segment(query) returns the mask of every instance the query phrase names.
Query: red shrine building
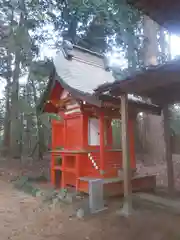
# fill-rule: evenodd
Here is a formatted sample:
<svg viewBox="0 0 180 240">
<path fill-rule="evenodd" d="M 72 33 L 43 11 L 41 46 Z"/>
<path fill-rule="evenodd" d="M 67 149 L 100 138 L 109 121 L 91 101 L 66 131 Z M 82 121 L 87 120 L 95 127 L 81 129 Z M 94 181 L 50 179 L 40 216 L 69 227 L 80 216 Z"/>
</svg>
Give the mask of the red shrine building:
<svg viewBox="0 0 180 240">
<path fill-rule="evenodd" d="M 51 161 L 51 184 L 57 187 L 64 188 L 69 186 L 74 187 L 77 191 L 88 192 L 88 181 L 94 179 L 103 179 L 105 193 L 112 195 L 123 193 L 122 151 L 120 141 L 117 141 L 117 136 L 121 139 L 120 128 L 117 127 L 121 119 L 121 100 L 105 94 L 96 97 L 94 90 L 100 85 L 115 81 L 108 65 L 103 56 L 78 46 L 71 46 L 70 42 L 64 41 L 60 50 L 53 62 L 53 69 L 50 75 L 48 85 L 42 97 L 39 109 L 43 112 L 56 113 L 61 116 L 62 121 L 52 120 L 52 138 Z M 141 176 L 136 173 L 135 141 L 134 128 L 135 120 L 138 112 L 147 111 L 160 114 L 160 110 L 157 106 L 146 103 L 129 95 L 128 129 L 129 141 L 129 151 L 130 165 L 132 172 L 132 182 L 133 190 L 151 189 L 155 187 L 155 176 Z"/>
</svg>

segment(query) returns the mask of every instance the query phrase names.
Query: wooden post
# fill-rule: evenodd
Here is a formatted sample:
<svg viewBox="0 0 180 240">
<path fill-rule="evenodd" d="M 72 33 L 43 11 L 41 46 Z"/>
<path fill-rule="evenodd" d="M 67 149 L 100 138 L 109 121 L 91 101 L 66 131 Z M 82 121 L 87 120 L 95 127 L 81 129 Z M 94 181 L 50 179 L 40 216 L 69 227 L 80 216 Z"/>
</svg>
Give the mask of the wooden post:
<svg viewBox="0 0 180 240">
<path fill-rule="evenodd" d="M 170 124 L 170 118 L 169 114 L 168 105 L 167 105 L 163 107 L 163 117 L 164 129 L 164 133 L 165 151 L 165 158 L 167 166 L 167 170 L 168 186 L 168 191 L 170 195 L 173 195 L 174 193 L 175 188 L 174 185 L 174 173 L 172 157 L 171 139 Z"/>
<path fill-rule="evenodd" d="M 128 103 L 127 94 L 123 94 L 121 97 L 121 121 L 122 145 L 123 170 L 124 194 L 124 203 L 123 208 L 121 212 L 122 215 L 129 216 L 131 213 L 132 215 L 132 196 L 131 177 L 131 172 L 130 163 L 129 152 L 128 127 Z"/>
<path fill-rule="evenodd" d="M 104 113 L 100 113 L 100 120 L 99 118 L 100 122 L 100 174 L 103 175 L 104 175 L 104 172 L 105 168 L 104 170 L 105 156 L 105 138 L 104 123 Z"/>
<path fill-rule="evenodd" d="M 134 125 L 134 121 L 132 118 L 131 120 L 129 119 L 128 123 L 129 143 L 129 149 L 130 165 L 131 169 L 135 170 L 136 169 L 135 154 L 135 138 L 134 134 L 135 136 Z M 132 173 L 132 170 L 131 171 Z"/>
</svg>

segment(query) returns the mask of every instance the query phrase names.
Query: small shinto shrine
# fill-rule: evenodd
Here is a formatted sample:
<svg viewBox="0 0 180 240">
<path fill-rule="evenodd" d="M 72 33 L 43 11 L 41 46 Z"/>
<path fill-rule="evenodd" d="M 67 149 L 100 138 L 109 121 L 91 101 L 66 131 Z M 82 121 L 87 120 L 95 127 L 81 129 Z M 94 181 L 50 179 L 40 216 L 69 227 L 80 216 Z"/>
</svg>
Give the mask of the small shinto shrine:
<svg viewBox="0 0 180 240">
<path fill-rule="evenodd" d="M 54 67 L 50 75 L 48 86 L 42 97 L 39 109 L 43 112 L 58 113 L 61 117 L 61 121 L 52 120 L 52 140 L 51 163 L 51 184 L 60 188 L 73 187 L 78 191 L 84 192 L 88 193 L 88 186 L 89 180 L 96 179 L 103 179 L 104 189 L 104 193 L 110 195 L 117 195 L 123 193 L 122 151 L 120 141 L 117 140 L 121 138 L 120 127 L 117 126 L 121 124 L 121 100 L 106 94 L 96 96 L 94 90 L 100 85 L 115 82 L 108 65 L 103 56 L 78 46 L 71 46 L 68 42 L 64 41 L 60 50 L 53 62 Z M 135 140 L 134 127 L 137 114 L 143 111 L 152 112 L 159 115 L 161 111 L 156 105 L 149 104 L 130 95 L 128 97 L 128 126 L 130 166 L 132 177 L 132 184 L 133 190 L 149 190 L 155 187 L 155 176 L 142 176 L 136 173 Z"/>
</svg>

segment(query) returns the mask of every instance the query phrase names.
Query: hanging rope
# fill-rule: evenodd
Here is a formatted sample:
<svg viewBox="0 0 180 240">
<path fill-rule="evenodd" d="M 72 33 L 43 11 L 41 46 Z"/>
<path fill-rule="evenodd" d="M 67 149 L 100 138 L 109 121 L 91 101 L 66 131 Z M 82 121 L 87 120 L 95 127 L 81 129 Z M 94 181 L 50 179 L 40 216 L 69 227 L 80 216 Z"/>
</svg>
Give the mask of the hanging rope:
<svg viewBox="0 0 180 240">
<path fill-rule="evenodd" d="M 93 158 L 92 154 L 90 153 L 88 153 L 88 158 L 91 162 L 93 166 L 96 170 L 99 170 L 99 168 L 96 162 Z"/>
</svg>

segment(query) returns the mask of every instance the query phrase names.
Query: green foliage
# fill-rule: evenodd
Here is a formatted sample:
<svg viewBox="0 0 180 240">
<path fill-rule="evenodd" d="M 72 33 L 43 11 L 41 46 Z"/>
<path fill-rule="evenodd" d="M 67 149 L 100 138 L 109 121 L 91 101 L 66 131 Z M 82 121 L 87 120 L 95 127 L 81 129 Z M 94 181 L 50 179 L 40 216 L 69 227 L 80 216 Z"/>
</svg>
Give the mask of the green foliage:
<svg viewBox="0 0 180 240">
<path fill-rule="evenodd" d="M 127 77 L 128 73 L 127 69 L 123 69 L 123 71 L 121 68 L 117 67 L 113 67 L 112 70 L 113 78 L 114 76 L 115 80 L 123 80 Z"/>
<path fill-rule="evenodd" d="M 51 60 L 46 60 L 48 61 L 32 61 L 29 69 L 29 80 L 33 79 L 34 80 L 38 80 L 40 83 L 40 81 L 46 79 L 44 78 L 48 78 L 53 69 L 53 64 Z"/>
<path fill-rule="evenodd" d="M 28 114 L 29 115 L 34 113 L 35 115 L 35 108 L 33 107 L 29 104 L 28 103 L 26 100 L 21 98 L 22 99 L 19 99 L 18 103 L 19 109 L 21 113 Z"/>
<path fill-rule="evenodd" d="M 26 176 L 20 176 L 22 177 L 18 177 L 15 179 L 14 186 L 19 189 L 20 189 L 27 183 L 28 179 L 28 177 Z"/>
<path fill-rule="evenodd" d="M 59 31 L 62 37 L 62 32 L 65 38 L 70 40 L 73 42 L 82 46 L 98 52 L 105 52 L 113 46 L 127 48 L 127 44 L 131 41 L 131 45 L 134 41 L 135 35 L 133 31 L 137 24 L 140 19 L 140 15 L 138 11 L 130 8 L 125 1 L 118 2 L 113 0 L 107 1 L 84 0 L 80 0 L 66 1 L 66 5 L 64 1 L 60 2 L 56 0 L 55 7 L 57 11 L 55 15 L 52 13 L 50 17 L 55 26 L 55 30 Z"/>
<path fill-rule="evenodd" d="M 41 122 L 43 126 L 50 130 L 51 128 L 51 120 L 56 120 L 61 121 L 61 117 L 59 115 L 51 113 L 44 113 L 39 116 Z"/>
<path fill-rule="evenodd" d="M 21 176 L 23 177 L 19 177 L 15 180 L 14 185 L 14 187 L 20 190 L 25 192 L 26 193 L 30 194 L 35 197 L 40 195 L 41 193 L 40 189 L 39 189 L 31 184 L 29 181 L 29 178 L 26 176 Z"/>
</svg>

